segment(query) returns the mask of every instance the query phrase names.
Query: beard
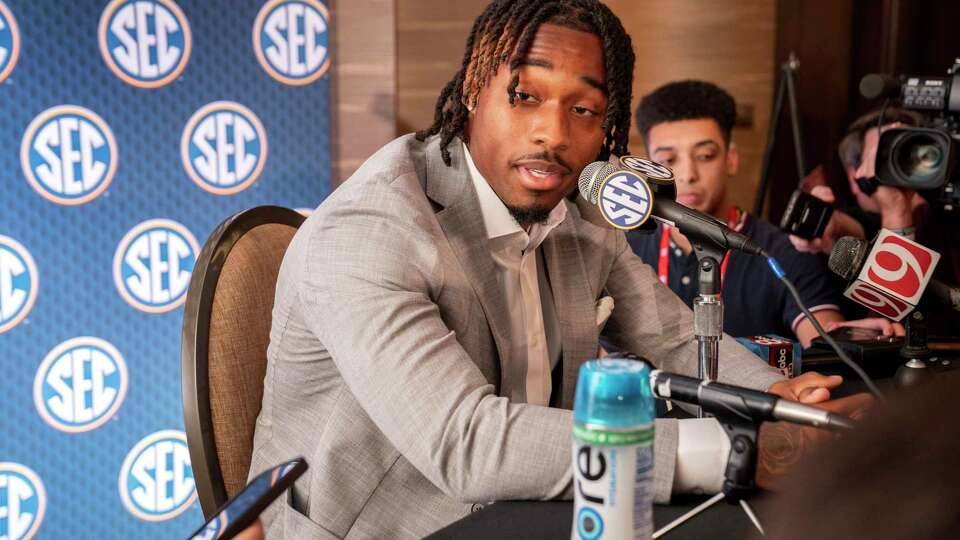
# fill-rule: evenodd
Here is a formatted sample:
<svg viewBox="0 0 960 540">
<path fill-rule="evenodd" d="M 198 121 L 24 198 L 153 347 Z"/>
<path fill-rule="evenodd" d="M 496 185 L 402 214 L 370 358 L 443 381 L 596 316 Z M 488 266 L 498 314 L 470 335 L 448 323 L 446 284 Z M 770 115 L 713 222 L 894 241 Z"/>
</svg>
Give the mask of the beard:
<svg viewBox="0 0 960 540">
<path fill-rule="evenodd" d="M 520 226 L 526 229 L 531 225 L 544 223 L 548 218 L 552 209 L 541 205 L 533 205 L 524 207 L 510 206 L 508 204 L 507 208 L 512 217 L 517 221 Z"/>
</svg>

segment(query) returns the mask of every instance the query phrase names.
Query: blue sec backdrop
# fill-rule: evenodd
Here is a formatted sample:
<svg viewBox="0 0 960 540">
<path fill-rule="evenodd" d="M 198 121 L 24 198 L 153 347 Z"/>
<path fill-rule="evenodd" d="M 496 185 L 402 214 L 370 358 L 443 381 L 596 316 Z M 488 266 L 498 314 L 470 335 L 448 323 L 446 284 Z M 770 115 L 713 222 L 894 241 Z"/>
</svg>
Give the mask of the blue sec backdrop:
<svg viewBox="0 0 960 540">
<path fill-rule="evenodd" d="M 183 538 L 202 523 L 185 439 L 180 394 L 179 346 L 184 297 L 200 246 L 222 220 L 243 209 L 265 204 L 312 209 L 330 192 L 328 45 L 331 12 L 318 0 L 0 0 L 0 389 L 0 538 Z"/>
</svg>

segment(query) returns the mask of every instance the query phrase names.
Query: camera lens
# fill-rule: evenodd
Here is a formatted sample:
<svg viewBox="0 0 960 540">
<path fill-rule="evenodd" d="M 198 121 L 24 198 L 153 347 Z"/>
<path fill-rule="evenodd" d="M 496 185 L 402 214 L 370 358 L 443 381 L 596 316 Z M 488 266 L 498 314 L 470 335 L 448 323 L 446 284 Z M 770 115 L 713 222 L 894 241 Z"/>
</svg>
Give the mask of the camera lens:
<svg viewBox="0 0 960 540">
<path fill-rule="evenodd" d="M 912 137 L 908 136 L 903 138 L 895 154 L 895 160 L 897 167 L 910 182 L 922 182 L 940 173 L 945 161 L 945 154 L 940 141 L 922 133 L 914 133 Z"/>
</svg>

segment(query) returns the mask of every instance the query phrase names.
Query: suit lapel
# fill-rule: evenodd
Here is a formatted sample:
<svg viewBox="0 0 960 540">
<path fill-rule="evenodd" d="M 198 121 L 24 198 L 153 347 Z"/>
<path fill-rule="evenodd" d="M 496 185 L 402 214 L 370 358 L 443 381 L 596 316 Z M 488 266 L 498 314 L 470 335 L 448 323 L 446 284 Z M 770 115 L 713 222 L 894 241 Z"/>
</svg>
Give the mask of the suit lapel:
<svg viewBox="0 0 960 540">
<path fill-rule="evenodd" d="M 505 358 L 509 355 L 510 334 L 505 293 L 489 249 L 486 232 L 477 195 L 471 182 L 460 140 L 455 138 L 448 147 L 451 155 L 451 166 L 445 165 L 440 157 L 439 145 L 436 138 L 426 149 L 426 194 L 434 201 L 443 207 L 436 216 L 449 243 L 479 300 L 494 338 L 499 358 Z"/>
<path fill-rule="evenodd" d="M 543 246 L 549 279 L 560 327 L 563 352 L 562 361 L 561 395 L 560 406 L 571 410 L 580 365 L 586 360 L 596 358 L 598 350 L 598 333 L 595 320 L 596 314 L 595 299 L 590 286 L 590 280 L 579 247 L 575 223 L 574 212 L 570 212 L 566 220 L 555 229 L 545 240 Z"/>
</svg>

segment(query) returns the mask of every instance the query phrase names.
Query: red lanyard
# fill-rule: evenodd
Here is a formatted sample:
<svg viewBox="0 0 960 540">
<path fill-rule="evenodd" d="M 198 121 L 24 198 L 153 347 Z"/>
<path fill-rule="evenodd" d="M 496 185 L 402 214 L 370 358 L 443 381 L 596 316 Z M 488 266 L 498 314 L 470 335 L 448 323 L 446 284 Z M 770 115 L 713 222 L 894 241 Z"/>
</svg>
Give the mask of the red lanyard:
<svg viewBox="0 0 960 540">
<path fill-rule="evenodd" d="M 664 225 L 662 229 L 658 255 L 658 276 L 661 283 L 669 286 L 669 226 Z M 728 215 L 728 226 L 733 229 L 739 231 L 743 226 L 747 214 L 736 207 L 732 207 Z M 730 256 L 730 251 L 727 251 L 722 261 L 720 270 L 721 282 L 721 291 L 724 280 Z"/>
</svg>

